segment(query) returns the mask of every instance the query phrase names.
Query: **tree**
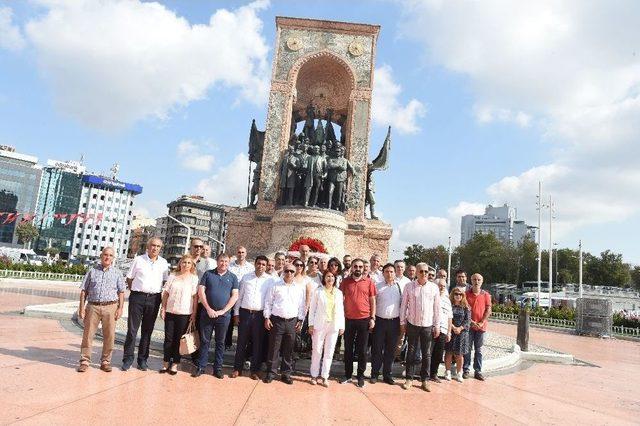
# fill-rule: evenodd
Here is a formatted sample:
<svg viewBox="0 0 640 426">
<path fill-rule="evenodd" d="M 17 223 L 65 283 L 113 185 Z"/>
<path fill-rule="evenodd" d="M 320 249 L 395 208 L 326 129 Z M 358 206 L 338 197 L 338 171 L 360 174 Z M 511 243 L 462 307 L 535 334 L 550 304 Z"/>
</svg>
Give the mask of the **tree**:
<svg viewBox="0 0 640 426">
<path fill-rule="evenodd" d="M 607 250 L 602 252 L 599 258 L 590 255 L 588 260 L 585 264 L 585 269 L 587 270 L 591 284 L 609 286 L 617 286 L 621 287 L 630 285 L 631 279 L 631 273 L 629 264 L 624 263 L 622 259 L 622 255 Z"/>
<path fill-rule="evenodd" d="M 420 262 L 424 262 L 426 258 L 426 253 L 427 249 L 423 245 L 419 244 L 414 244 L 404 249 L 404 260 L 407 265 L 415 265 Z"/>
<path fill-rule="evenodd" d="M 631 277 L 632 281 L 632 285 L 638 290 L 640 290 L 640 266 L 635 266 L 630 272 Z"/>
<path fill-rule="evenodd" d="M 38 235 L 38 231 L 36 227 L 30 222 L 22 222 L 16 226 L 15 232 L 18 237 L 18 242 L 23 244 L 25 247 L 29 244 L 35 239 L 36 239 Z"/>
<path fill-rule="evenodd" d="M 491 233 L 485 234 L 477 233 L 474 237 L 465 244 L 458 247 L 456 251 L 459 257 L 459 266 L 467 271 L 468 276 L 477 272 L 483 275 L 485 283 L 493 283 L 515 281 L 517 273 L 517 263 L 513 263 L 514 261 L 513 249 L 505 246 Z"/>
<path fill-rule="evenodd" d="M 420 262 L 424 262 L 433 267 L 446 270 L 448 265 L 448 249 L 442 245 L 430 248 L 426 248 L 419 244 L 414 244 L 414 245 L 407 247 L 404 252 L 405 257 L 404 260 L 407 265 L 415 265 Z M 452 267 L 456 265 L 457 259 L 455 253 L 452 253 Z"/>
<path fill-rule="evenodd" d="M 517 246 L 518 260 L 518 270 L 515 282 L 518 286 L 521 282 L 537 280 L 537 259 L 538 255 L 537 250 L 537 244 L 531 237 L 527 237 Z"/>
</svg>

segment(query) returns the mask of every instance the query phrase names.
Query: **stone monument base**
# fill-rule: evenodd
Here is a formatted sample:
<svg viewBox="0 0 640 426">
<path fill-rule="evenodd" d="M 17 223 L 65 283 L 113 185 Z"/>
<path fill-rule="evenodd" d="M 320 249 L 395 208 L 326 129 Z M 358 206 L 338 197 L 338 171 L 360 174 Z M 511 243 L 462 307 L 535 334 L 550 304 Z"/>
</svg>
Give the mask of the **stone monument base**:
<svg viewBox="0 0 640 426">
<path fill-rule="evenodd" d="M 231 211 L 228 216 L 226 244 L 230 253 L 240 244 L 246 247 L 250 259 L 259 254 L 270 254 L 277 251 L 287 251 L 293 242 L 301 238 L 313 238 L 322 242 L 328 253 L 341 259 L 346 254 L 368 258 L 375 253 L 380 254 L 384 259 L 388 259 L 389 242 L 392 232 L 391 226 L 379 220 L 366 220 L 362 222 L 348 222 L 343 214 L 337 211 L 317 208 L 301 208 L 295 206 L 277 208 L 271 216 L 252 209 L 239 209 Z"/>
</svg>

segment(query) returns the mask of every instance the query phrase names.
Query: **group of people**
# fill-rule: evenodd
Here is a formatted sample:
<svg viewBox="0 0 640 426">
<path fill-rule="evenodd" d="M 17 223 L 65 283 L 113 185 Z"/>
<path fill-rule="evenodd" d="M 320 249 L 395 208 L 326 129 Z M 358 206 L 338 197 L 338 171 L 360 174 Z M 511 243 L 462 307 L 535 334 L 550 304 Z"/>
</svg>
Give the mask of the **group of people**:
<svg viewBox="0 0 640 426">
<path fill-rule="evenodd" d="M 126 372 L 133 365 L 136 335 L 141 328 L 137 357 L 137 369 L 147 370 L 151 335 L 159 312 L 164 322 L 165 333 L 163 363 L 160 373 L 177 374 L 181 359 L 180 339 L 189 330 L 197 330 L 200 343 L 198 350 L 190 356 L 196 367 L 191 376 L 200 377 L 207 367 L 212 340 L 214 345 L 213 376 L 222 378 L 223 352 L 230 346 L 234 326 L 238 327 L 232 378 L 240 377 L 248 363 L 250 378 L 270 383 L 277 378 L 292 385 L 294 347 L 297 340 L 309 339 L 311 348 L 310 383 L 327 387 L 334 353 L 344 344 L 344 374 L 339 383 L 352 383 L 356 361 L 356 385 L 363 388 L 369 348 L 371 356 L 370 384 L 380 380 L 394 385 L 393 364 L 404 357 L 406 368 L 403 389 L 410 389 L 418 376 L 422 390 L 430 391 L 430 381 L 440 382 L 438 367 L 445 361 L 444 379 L 462 381 L 470 376 L 472 352 L 474 377 L 482 381 L 482 345 L 491 309 L 491 296 L 482 289 L 483 279 L 479 273 L 472 274 L 470 286 L 464 271 L 456 271 L 456 286 L 449 292 L 446 270 L 435 271 L 424 262 L 407 268 L 402 260 L 382 265 L 380 256 L 374 254 L 368 261 L 346 255 L 341 259 L 315 256 L 308 246 L 301 246 L 296 258 L 279 251 L 272 257 L 257 255 L 253 264 L 247 260 L 247 249 L 239 246 L 233 261 L 227 253 L 219 254 L 215 260 L 205 255 L 205 243 L 197 238 L 192 239 L 189 254 L 183 255 L 174 272 L 160 255 L 162 240 L 154 238 L 147 243 L 147 252 L 135 258 L 125 278 L 113 265 L 114 251 L 109 246 L 102 251 L 99 263 L 90 269 L 83 280 L 78 315 L 85 323 L 78 372 L 87 371 L 90 362 L 92 339 L 101 322 L 104 339 L 100 369 L 110 372 L 116 320 L 122 315 L 125 289 L 130 289 L 126 338 L 121 369 Z M 267 367 L 261 378 L 263 362 Z"/>
</svg>

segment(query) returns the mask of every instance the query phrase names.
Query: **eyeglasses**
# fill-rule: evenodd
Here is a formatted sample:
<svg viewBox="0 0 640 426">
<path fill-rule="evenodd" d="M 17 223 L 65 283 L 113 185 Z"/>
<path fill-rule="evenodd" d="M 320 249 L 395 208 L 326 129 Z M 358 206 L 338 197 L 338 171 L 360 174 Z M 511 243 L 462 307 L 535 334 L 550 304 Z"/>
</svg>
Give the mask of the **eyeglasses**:
<svg viewBox="0 0 640 426">
<path fill-rule="evenodd" d="M 454 297 L 459 296 L 463 296 L 463 294 L 461 293 L 454 293 Z"/>
<path fill-rule="evenodd" d="M 355 269 L 364 269 L 364 266 L 362 266 L 352 265 L 352 268 Z"/>
<path fill-rule="evenodd" d="M 202 245 L 193 245 L 192 247 L 197 249 L 201 249 L 205 247 Z"/>
<path fill-rule="evenodd" d="M 314 261 L 310 261 L 306 264 L 311 265 L 313 264 L 314 265 L 318 263 L 319 262 Z"/>
<path fill-rule="evenodd" d="M 304 264 L 302 263 L 297 263 L 293 265 L 296 267 L 304 267 Z"/>
<path fill-rule="evenodd" d="M 295 273 L 295 271 L 293 270 L 285 270 L 284 273 Z"/>
<path fill-rule="evenodd" d="M 419 270 L 416 272 L 421 273 L 428 273 L 428 271 L 426 270 Z"/>
</svg>

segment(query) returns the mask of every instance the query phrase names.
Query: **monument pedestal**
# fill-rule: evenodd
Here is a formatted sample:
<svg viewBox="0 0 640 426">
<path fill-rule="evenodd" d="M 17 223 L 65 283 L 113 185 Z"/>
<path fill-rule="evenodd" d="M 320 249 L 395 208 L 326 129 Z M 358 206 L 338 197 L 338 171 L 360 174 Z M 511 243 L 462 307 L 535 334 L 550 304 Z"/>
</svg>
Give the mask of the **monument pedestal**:
<svg viewBox="0 0 640 426">
<path fill-rule="evenodd" d="M 391 226 L 378 220 L 365 220 L 361 222 L 347 222 L 344 214 L 329 209 L 292 207 L 283 206 L 276 209 L 271 216 L 252 209 L 240 209 L 230 212 L 228 216 L 227 241 L 230 251 L 241 245 L 246 247 L 250 257 L 260 254 L 271 254 L 275 252 L 288 250 L 292 243 L 301 238 L 313 238 L 322 242 L 329 254 L 342 258 L 346 254 L 368 258 L 376 252 L 386 258 L 392 231 Z"/>
</svg>

